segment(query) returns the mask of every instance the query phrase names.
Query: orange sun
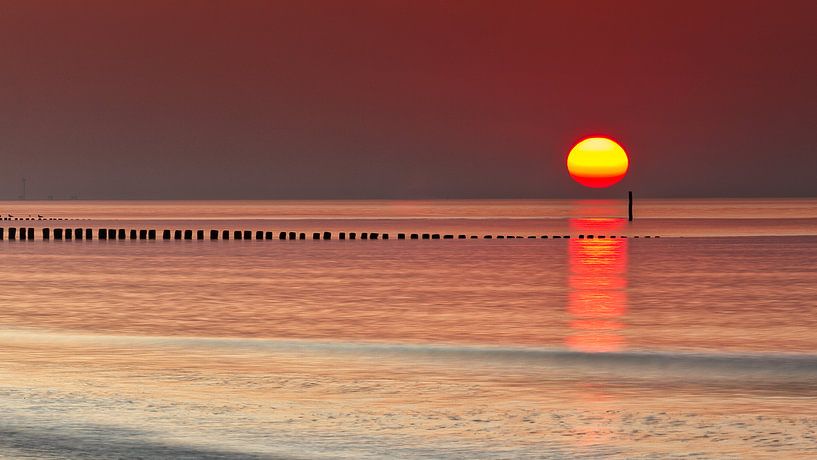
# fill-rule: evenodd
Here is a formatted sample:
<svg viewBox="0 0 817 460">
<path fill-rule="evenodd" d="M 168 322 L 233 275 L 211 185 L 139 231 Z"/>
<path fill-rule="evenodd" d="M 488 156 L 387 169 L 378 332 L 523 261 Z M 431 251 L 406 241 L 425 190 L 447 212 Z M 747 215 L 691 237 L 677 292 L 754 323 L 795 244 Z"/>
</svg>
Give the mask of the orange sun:
<svg viewBox="0 0 817 460">
<path fill-rule="evenodd" d="M 611 139 L 603 137 L 589 137 L 576 144 L 569 153 L 567 159 L 567 167 L 571 177 L 580 184 L 590 187 L 597 188 L 608 187 L 622 180 L 628 169 L 629 163 L 628 156 L 620 145 Z"/>
</svg>

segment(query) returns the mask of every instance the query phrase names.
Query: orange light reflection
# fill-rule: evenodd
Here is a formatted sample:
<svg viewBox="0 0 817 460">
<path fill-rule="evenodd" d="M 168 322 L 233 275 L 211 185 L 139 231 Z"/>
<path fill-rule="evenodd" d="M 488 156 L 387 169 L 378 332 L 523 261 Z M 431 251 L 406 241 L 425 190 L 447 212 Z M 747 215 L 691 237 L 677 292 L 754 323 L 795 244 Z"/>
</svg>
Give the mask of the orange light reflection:
<svg viewBox="0 0 817 460">
<path fill-rule="evenodd" d="M 572 334 L 565 339 L 566 346 L 573 349 L 590 352 L 607 352 L 619 350 L 626 346 L 626 340 L 620 333 L 624 326 L 620 319 L 627 314 L 627 239 L 584 239 L 572 238 L 569 243 L 569 289 L 567 311 L 574 319 L 570 323 Z M 621 219 L 571 219 L 570 224 L 575 233 L 614 233 L 622 224 Z"/>
</svg>

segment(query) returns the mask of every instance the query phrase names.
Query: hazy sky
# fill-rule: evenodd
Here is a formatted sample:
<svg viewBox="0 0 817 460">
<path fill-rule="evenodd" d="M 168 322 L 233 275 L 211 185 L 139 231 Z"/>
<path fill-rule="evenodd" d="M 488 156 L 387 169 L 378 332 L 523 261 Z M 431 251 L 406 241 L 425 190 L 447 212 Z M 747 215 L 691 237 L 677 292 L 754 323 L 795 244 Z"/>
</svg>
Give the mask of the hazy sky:
<svg viewBox="0 0 817 460">
<path fill-rule="evenodd" d="M 224 198 L 569 197 L 621 196 L 630 188 L 642 196 L 817 196 L 817 1 L 811 1 L 430 1 L 64 1 L 0 1 L 0 199 L 18 196 L 21 176 L 28 177 L 28 197 L 133 198 Z M 622 183 L 604 191 L 585 189 L 568 177 L 563 159 L 574 141 L 592 132 L 616 136 L 631 155 L 631 171 Z"/>
</svg>

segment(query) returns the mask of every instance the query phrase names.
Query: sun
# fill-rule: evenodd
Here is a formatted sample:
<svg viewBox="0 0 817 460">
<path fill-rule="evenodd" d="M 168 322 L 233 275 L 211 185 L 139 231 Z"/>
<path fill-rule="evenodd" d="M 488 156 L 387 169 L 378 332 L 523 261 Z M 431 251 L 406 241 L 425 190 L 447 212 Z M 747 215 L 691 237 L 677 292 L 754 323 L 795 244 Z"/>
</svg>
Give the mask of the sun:
<svg viewBox="0 0 817 460">
<path fill-rule="evenodd" d="M 602 188 L 611 186 L 623 179 L 627 172 L 629 165 L 628 156 L 622 147 L 614 141 L 605 137 L 588 137 L 579 142 L 572 148 L 567 157 L 567 167 L 571 177 L 577 182 L 583 185 L 594 188 Z"/>
</svg>

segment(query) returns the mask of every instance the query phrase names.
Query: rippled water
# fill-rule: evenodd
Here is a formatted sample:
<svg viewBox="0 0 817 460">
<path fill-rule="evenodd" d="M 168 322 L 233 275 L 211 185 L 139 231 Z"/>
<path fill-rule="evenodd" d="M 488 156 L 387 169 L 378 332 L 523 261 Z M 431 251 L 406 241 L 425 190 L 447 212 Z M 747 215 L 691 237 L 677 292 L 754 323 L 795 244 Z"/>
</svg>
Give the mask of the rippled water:
<svg viewBox="0 0 817 460">
<path fill-rule="evenodd" d="M 815 200 L 638 201 L 636 222 L 619 219 L 624 202 L 511 201 L 423 202 L 92 202 L 0 203 L 11 215 L 74 218 L 66 227 L 183 228 L 313 231 L 413 231 L 516 234 L 606 234 L 620 238 L 397 241 L 0 241 L 0 456 L 109 458 L 113 456 L 296 458 L 496 458 L 669 456 L 811 458 L 817 455 L 817 206 Z M 661 239 L 621 239 L 620 235 L 657 234 Z M 54 226 L 54 221 L 29 221 L 38 226 Z"/>
</svg>

